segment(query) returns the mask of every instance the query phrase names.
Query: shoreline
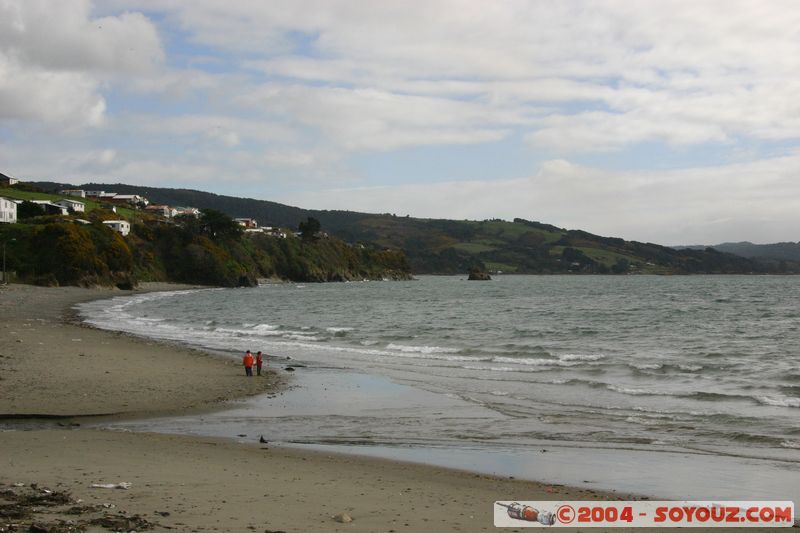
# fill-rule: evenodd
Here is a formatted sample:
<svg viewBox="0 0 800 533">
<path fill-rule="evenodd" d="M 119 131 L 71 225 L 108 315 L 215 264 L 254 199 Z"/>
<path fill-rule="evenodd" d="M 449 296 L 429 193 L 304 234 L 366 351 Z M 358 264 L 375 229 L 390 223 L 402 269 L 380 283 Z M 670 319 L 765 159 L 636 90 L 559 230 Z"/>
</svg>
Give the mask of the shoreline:
<svg viewBox="0 0 800 533">
<path fill-rule="evenodd" d="M 88 429 L 69 426 L 63 429 L 0 430 L 0 491 L 19 482 L 68 491 L 77 498 L 144 516 L 159 529 L 241 531 L 251 530 L 402 531 L 440 530 L 493 531 L 493 500 L 599 500 L 640 499 L 626 494 L 506 478 L 403 461 L 263 444 L 245 444 L 226 439 Z M 63 314 L 78 302 L 143 292 L 65 288 L 53 289 L 13 285 L 0 291 L 0 312 L 11 319 L 1 327 L 0 383 L 6 392 L 0 399 L 0 411 L 20 419 L 37 412 L 54 420 L 85 417 L 136 418 L 207 412 L 228 407 L 231 400 L 274 391 L 279 380 L 264 379 L 246 383 L 239 362 L 188 348 L 68 323 Z M 103 491 L 88 488 L 90 483 L 124 482 L 134 483 L 130 490 Z M 170 377 L 178 372 L 197 380 L 181 388 Z M 355 521 L 341 525 L 331 517 L 344 512 Z M 179 287 L 167 285 L 144 290 L 174 290 Z M 57 513 L 44 519 L 60 519 Z"/>
</svg>

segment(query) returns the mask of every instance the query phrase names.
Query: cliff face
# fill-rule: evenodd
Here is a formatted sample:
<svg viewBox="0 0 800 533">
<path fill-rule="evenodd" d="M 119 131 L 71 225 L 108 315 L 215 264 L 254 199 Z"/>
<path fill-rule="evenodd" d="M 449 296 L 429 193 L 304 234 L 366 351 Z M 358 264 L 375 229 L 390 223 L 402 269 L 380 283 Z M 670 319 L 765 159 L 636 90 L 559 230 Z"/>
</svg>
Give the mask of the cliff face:
<svg viewBox="0 0 800 533">
<path fill-rule="evenodd" d="M 45 218 L 29 224 L 1 225 L 0 238 L 7 246 L 7 270 L 15 272 L 19 281 L 47 285 L 110 286 L 128 288 L 140 281 L 167 281 L 222 286 L 253 286 L 259 277 L 297 281 L 316 282 L 373 279 L 411 279 L 410 268 L 403 252 L 349 245 L 338 239 L 326 237 L 307 241 L 291 236 L 284 238 L 245 234 L 235 232 L 217 235 L 205 233 L 194 228 L 169 225 L 148 226 L 141 223 L 134 224 L 131 234 L 124 238 L 99 222 L 89 225 L 81 225 L 68 221 L 53 222 Z"/>
</svg>

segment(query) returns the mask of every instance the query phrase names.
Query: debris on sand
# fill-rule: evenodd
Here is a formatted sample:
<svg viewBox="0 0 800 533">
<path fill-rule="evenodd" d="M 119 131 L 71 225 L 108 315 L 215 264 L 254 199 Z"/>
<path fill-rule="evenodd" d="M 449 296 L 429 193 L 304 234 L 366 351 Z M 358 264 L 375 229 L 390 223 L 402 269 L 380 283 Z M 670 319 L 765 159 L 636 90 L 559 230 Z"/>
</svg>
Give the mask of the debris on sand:
<svg viewBox="0 0 800 533">
<path fill-rule="evenodd" d="M 341 523 L 349 523 L 353 521 L 353 520 L 348 514 L 343 512 L 338 514 L 333 517 L 334 520 Z"/>
<path fill-rule="evenodd" d="M 0 533 L 8 531 L 26 531 L 36 533 L 76 533 L 83 532 L 92 527 L 101 527 L 111 531 L 141 531 L 161 526 L 138 515 L 127 515 L 124 510 L 111 515 L 108 510 L 117 507 L 111 504 L 82 505 L 82 500 L 73 499 L 69 492 L 44 488 L 33 483 L 28 487 L 18 484 L 0 487 Z M 113 484 L 115 488 L 130 488 L 129 483 Z M 53 518 L 57 515 L 75 517 L 71 519 Z M 160 513 L 165 517 L 170 513 Z M 124 484 L 128 487 L 116 486 Z"/>
</svg>

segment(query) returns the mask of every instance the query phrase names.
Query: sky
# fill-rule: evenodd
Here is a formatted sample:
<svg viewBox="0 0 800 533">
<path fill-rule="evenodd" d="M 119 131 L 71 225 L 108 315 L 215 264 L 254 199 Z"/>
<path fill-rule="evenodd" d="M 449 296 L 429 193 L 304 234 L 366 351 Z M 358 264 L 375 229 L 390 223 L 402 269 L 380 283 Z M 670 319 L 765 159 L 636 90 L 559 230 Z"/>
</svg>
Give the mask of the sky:
<svg viewBox="0 0 800 533">
<path fill-rule="evenodd" d="M 671 245 L 749 240 L 758 243 L 800 240 L 800 6 L 795 0 L 710 1 L 550 0 L 291 0 L 0 0 L 0 171 L 23 179 L 79 183 L 94 181 L 196 189 L 317 209 L 341 209 L 449 219 L 523 218 L 599 234 Z"/>
</svg>

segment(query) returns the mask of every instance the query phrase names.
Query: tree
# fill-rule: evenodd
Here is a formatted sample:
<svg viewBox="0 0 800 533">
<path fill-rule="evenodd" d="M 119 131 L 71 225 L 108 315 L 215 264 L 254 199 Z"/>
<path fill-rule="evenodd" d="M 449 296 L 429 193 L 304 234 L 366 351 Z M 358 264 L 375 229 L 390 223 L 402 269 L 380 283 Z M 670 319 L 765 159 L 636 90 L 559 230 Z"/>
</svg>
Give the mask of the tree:
<svg viewBox="0 0 800 533">
<path fill-rule="evenodd" d="M 212 209 L 202 209 L 200 219 L 200 230 L 202 233 L 212 237 L 229 238 L 237 238 L 242 234 L 243 228 L 235 221 L 227 215 L 219 211 Z"/>
<path fill-rule="evenodd" d="M 20 219 L 25 219 L 44 215 L 45 213 L 44 209 L 39 205 L 30 201 L 26 200 L 17 206 L 17 217 Z"/>
<path fill-rule="evenodd" d="M 309 241 L 317 239 L 317 235 L 321 229 L 321 225 L 319 221 L 312 217 L 308 217 L 306 221 L 299 223 L 299 230 L 302 235 L 302 239 L 305 241 Z"/>
</svg>

